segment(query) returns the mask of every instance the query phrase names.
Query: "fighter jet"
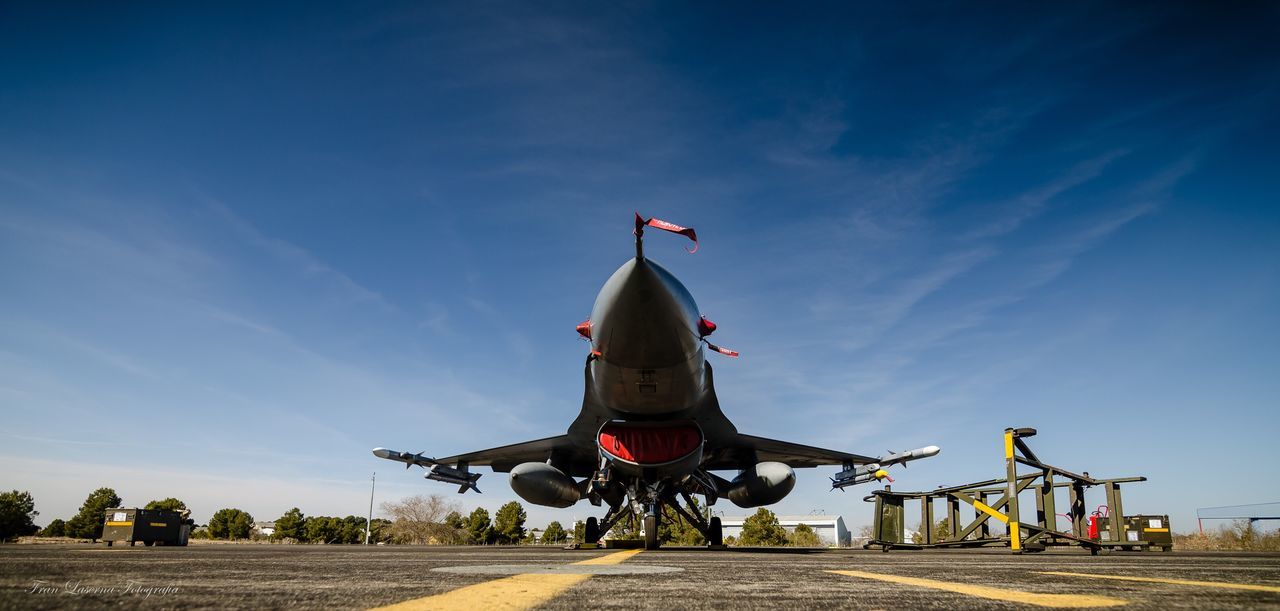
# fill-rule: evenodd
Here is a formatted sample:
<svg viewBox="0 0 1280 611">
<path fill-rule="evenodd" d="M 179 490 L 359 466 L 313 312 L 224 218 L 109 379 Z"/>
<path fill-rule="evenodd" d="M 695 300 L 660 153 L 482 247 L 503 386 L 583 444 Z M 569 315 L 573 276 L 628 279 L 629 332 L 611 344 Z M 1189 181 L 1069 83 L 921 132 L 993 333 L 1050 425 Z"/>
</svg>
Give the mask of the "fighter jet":
<svg viewBox="0 0 1280 611">
<path fill-rule="evenodd" d="M 795 487 L 795 469 L 840 464 L 844 469 L 831 479 L 833 488 L 886 479 L 888 466 L 935 455 L 939 448 L 931 446 L 878 458 L 742 434 L 723 413 L 716 396 L 708 350 L 735 358 L 739 353 L 710 343 L 707 339 L 718 327 L 702 315 L 686 287 L 664 268 L 644 255 L 644 229 L 654 228 L 689 237 L 697 251 L 697 237 L 694 229 L 635 215 L 635 254 L 608 279 L 596 298 L 590 318 L 577 326 L 577 332 L 591 344 L 584 367 L 585 389 L 580 413 L 563 435 L 440 458 L 379 448 L 372 451 L 378 457 L 424 467 L 428 479 L 459 485 L 459 493 L 476 489 L 480 475 L 469 468 L 483 465 L 509 475 L 510 486 L 523 499 L 537 505 L 565 508 L 585 499 L 595 506 L 608 506 L 603 518 L 588 518 L 583 543 L 595 543 L 625 516 L 642 517 L 646 550 L 657 548 L 660 521 L 679 515 L 699 530 L 711 546 L 722 545 L 721 519 L 694 510 L 693 495 L 703 495 L 708 507 L 723 497 L 743 509 L 778 503 Z M 717 471 L 737 471 L 732 480 L 718 475 Z"/>
</svg>

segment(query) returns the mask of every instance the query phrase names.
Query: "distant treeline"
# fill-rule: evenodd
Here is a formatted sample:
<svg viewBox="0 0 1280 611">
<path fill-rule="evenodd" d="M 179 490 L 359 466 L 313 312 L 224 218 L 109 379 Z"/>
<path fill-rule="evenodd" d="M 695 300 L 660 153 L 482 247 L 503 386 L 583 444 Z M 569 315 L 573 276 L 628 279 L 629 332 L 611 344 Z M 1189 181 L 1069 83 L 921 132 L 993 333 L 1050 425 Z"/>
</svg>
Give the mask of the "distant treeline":
<svg viewBox="0 0 1280 611">
<path fill-rule="evenodd" d="M 1280 551 L 1280 530 L 1264 531 L 1256 528 L 1255 524 L 1248 520 L 1239 520 L 1231 524 L 1222 526 L 1215 530 L 1206 531 L 1203 535 L 1199 533 L 1174 535 L 1174 548 L 1180 550 L 1211 551 L 1260 551 L 1275 552 Z"/>
</svg>

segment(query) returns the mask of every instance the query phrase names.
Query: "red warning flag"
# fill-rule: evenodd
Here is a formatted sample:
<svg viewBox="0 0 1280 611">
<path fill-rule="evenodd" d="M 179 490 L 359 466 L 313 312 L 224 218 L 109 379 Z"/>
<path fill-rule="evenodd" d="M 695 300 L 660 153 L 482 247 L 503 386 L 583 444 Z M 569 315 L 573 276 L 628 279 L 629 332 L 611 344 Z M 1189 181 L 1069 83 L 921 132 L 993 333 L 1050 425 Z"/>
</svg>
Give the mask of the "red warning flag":
<svg viewBox="0 0 1280 611">
<path fill-rule="evenodd" d="M 696 233 L 694 229 L 684 227 L 656 218 L 643 219 L 637 212 L 635 234 L 638 237 L 643 235 L 644 227 L 648 226 L 674 233 L 686 236 L 693 241 L 694 245 L 692 249 L 685 249 L 691 253 L 697 252 L 698 247 Z"/>
<path fill-rule="evenodd" d="M 725 356 L 731 356 L 735 359 L 737 359 L 737 350 L 728 350 L 728 348 L 723 348 L 718 346 L 711 342 L 707 342 L 707 347 Z"/>
</svg>

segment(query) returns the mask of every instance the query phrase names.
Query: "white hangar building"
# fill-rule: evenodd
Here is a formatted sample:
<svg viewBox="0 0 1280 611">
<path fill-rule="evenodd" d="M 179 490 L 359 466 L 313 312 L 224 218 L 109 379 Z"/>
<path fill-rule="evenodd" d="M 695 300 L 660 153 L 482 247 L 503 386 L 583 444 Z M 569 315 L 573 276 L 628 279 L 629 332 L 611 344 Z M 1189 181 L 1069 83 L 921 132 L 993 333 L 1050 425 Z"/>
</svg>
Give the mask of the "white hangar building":
<svg viewBox="0 0 1280 611">
<path fill-rule="evenodd" d="M 781 526 L 791 534 L 800 523 L 807 525 L 814 530 L 819 539 L 824 545 L 846 547 L 851 546 L 851 536 L 841 516 L 814 515 L 804 516 L 777 516 Z M 721 520 L 724 537 L 740 538 L 743 524 L 748 516 L 723 516 Z"/>
</svg>

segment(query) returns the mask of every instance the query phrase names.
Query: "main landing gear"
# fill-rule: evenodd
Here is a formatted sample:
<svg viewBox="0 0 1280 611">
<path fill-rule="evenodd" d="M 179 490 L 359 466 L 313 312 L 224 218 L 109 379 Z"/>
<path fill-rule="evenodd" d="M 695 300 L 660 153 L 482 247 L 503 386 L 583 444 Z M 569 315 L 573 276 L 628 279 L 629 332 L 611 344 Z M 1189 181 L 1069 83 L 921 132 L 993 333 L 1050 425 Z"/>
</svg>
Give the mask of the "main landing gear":
<svg viewBox="0 0 1280 611">
<path fill-rule="evenodd" d="M 659 533 L 663 520 L 663 514 L 669 509 L 690 524 L 702 534 L 708 546 L 718 547 L 723 545 L 723 529 L 720 517 L 705 518 L 701 513 L 692 510 L 693 505 L 692 498 L 686 493 L 683 498 L 690 504 L 688 508 L 682 506 L 678 499 L 673 496 L 667 498 L 663 501 L 651 504 L 645 509 L 642 517 L 644 550 L 657 550 L 661 545 Z M 592 517 L 587 519 L 584 529 L 584 543 L 595 544 L 615 525 L 629 514 L 631 510 L 625 505 L 619 505 L 609 509 L 602 521 Z M 677 519 L 674 515 L 667 514 L 667 519 Z"/>
</svg>

